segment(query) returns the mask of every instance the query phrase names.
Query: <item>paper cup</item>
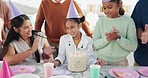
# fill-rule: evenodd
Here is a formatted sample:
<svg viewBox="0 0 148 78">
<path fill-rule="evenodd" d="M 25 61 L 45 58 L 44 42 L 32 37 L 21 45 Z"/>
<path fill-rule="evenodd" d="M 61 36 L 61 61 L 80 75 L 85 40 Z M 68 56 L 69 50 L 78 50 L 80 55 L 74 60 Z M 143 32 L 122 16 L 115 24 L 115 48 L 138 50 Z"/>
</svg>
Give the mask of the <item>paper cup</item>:
<svg viewBox="0 0 148 78">
<path fill-rule="evenodd" d="M 49 77 L 53 76 L 54 67 L 54 63 L 44 63 L 43 67 L 44 65 L 44 70 L 45 78 L 49 78 Z"/>
<path fill-rule="evenodd" d="M 90 78 L 99 78 L 100 74 L 100 70 L 101 66 L 99 65 L 90 65 Z"/>
<path fill-rule="evenodd" d="M 2 67 L 2 61 L 0 61 L 0 70 Z"/>
</svg>

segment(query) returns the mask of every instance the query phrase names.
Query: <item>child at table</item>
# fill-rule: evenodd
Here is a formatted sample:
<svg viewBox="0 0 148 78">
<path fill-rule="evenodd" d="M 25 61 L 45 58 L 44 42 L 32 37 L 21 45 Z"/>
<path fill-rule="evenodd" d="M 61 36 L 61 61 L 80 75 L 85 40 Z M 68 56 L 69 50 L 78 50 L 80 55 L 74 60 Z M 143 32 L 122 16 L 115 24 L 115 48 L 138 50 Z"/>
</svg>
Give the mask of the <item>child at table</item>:
<svg viewBox="0 0 148 78">
<path fill-rule="evenodd" d="M 128 64 L 127 58 L 126 58 L 130 52 L 134 52 L 136 50 L 137 46 L 137 43 L 136 32 L 134 20 L 129 17 L 124 15 L 124 9 L 122 7 L 122 1 L 120 0 L 102 0 L 103 8 L 103 10 L 106 16 L 103 17 L 99 19 L 97 23 L 95 28 L 93 37 L 94 41 L 94 45 L 93 43 L 94 48 L 95 48 L 100 60 L 100 59 L 104 61 L 104 65 L 125 66 L 129 65 Z"/>
<path fill-rule="evenodd" d="M 86 52 L 88 57 L 88 61 L 87 65 L 94 64 L 96 63 L 99 64 L 99 60 L 98 62 L 94 57 L 92 44 L 92 40 L 91 38 L 87 36 L 82 34 L 80 31 L 80 29 L 82 25 L 81 23 L 84 22 L 85 18 L 84 16 L 80 18 L 79 15 L 76 14 L 78 14 L 77 11 L 71 12 L 71 11 L 70 7 L 69 9 L 66 21 L 66 27 L 68 34 L 61 36 L 59 46 L 59 52 L 58 57 L 56 57 L 54 62 L 55 66 L 59 66 L 61 64 L 66 64 L 68 63 L 67 59 L 68 55 L 68 53 L 78 51 L 82 52 Z M 74 13 L 72 14 L 69 13 Z M 73 8 L 75 8 L 74 6 Z"/>
</svg>

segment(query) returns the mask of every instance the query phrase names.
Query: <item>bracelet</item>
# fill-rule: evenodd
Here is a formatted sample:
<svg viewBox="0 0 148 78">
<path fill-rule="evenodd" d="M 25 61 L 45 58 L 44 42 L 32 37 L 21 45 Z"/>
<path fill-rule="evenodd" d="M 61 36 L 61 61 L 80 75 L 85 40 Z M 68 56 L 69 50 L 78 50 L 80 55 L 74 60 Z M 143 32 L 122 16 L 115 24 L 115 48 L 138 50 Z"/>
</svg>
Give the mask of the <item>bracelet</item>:
<svg viewBox="0 0 148 78">
<path fill-rule="evenodd" d="M 121 37 L 120 35 L 117 39 L 118 42 L 121 38 Z"/>
<path fill-rule="evenodd" d="M 121 36 L 119 36 L 118 39 L 121 39 Z"/>
</svg>

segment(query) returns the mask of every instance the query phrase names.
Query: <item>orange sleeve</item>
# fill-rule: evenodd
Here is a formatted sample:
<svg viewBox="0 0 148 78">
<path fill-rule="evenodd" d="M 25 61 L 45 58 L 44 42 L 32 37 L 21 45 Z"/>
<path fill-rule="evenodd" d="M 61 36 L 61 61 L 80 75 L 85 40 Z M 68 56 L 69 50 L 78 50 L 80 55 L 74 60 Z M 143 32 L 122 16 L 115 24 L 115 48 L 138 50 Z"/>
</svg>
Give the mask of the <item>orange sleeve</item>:
<svg viewBox="0 0 148 78">
<path fill-rule="evenodd" d="M 6 20 L 7 18 L 6 23 L 6 25 L 9 31 L 11 29 L 10 18 L 10 11 L 7 5 L 7 15 Z"/>
<path fill-rule="evenodd" d="M 11 29 L 10 20 L 10 13 L 9 8 L 5 2 L 2 2 L 3 10 L 2 8 L 4 15 L 4 25 L 5 29 L 6 27 L 10 30 Z"/>
<path fill-rule="evenodd" d="M 89 27 L 89 23 L 85 20 L 82 24 L 82 28 L 85 32 L 87 35 L 88 36 L 92 37 L 92 32 Z M 80 15 L 80 17 L 84 16 L 81 9 L 80 8 L 78 4 L 74 1 L 74 3 L 79 15 Z"/>
<path fill-rule="evenodd" d="M 43 23 L 45 19 L 43 11 L 44 11 L 43 5 L 43 1 L 42 1 L 38 10 L 36 17 L 35 26 L 35 30 L 37 30 L 41 31 L 41 28 Z"/>
</svg>

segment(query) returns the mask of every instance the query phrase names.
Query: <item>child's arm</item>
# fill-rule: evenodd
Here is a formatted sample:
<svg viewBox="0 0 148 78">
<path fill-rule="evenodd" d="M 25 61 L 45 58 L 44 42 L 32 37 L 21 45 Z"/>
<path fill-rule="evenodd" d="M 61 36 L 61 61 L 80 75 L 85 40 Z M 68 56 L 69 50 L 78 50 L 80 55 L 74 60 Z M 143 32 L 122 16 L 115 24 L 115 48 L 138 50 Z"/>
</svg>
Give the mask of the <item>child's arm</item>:
<svg viewBox="0 0 148 78">
<path fill-rule="evenodd" d="M 110 41 L 120 39 L 121 35 L 120 37 L 119 32 L 114 26 L 113 28 L 115 29 L 110 32 L 105 34 L 107 36 L 107 40 Z"/>
<path fill-rule="evenodd" d="M 88 45 L 87 48 L 88 61 L 88 65 L 89 65 L 97 63 L 97 61 L 94 55 L 93 47 L 92 46 L 92 40 L 90 40 Z"/>
<path fill-rule="evenodd" d="M 61 64 L 60 60 L 56 59 L 58 60 L 56 60 L 53 62 L 55 67 L 59 66 Z"/>
<path fill-rule="evenodd" d="M 101 35 L 101 20 L 99 20 L 96 25 L 94 30 L 93 39 L 94 39 L 93 46 L 95 49 L 99 49 L 104 47 L 108 45 L 107 44 L 110 42 L 108 41 L 107 40 L 105 34 L 102 38 Z"/>
<path fill-rule="evenodd" d="M 85 20 L 86 21 L 82 22 L 82 28 L 85 32 L 87 35 L 87 36 L 92 37 L 92 32 L 89 27 L 89 23 Z M 77 5 L 76 1 L 74 1 L 74 4 L 80 17 L 84 16 L 84 15 L 78 4 Z"/>
<path fill-rule="evenodd" d="M 59 53 L 57 57 L 54 59 L 60 61 L 60 64 L 63 64 L 64 60 L 65 60 L 66 56 L 65 43 L 63 35 L 60 39 L 59 48 Z"/>
<path fill-rule="evenodd" d="M 126 34 L 126 38 L 125 38 L 121 36 L 121 38 L 117 40 L 118 43 L 121 47 L 130 52 L 134 52 L 137 48 L 137 41 L 136 30 L 134 21 L 131 19 L 128 24 L 128 26 Z"/>
</svg>

